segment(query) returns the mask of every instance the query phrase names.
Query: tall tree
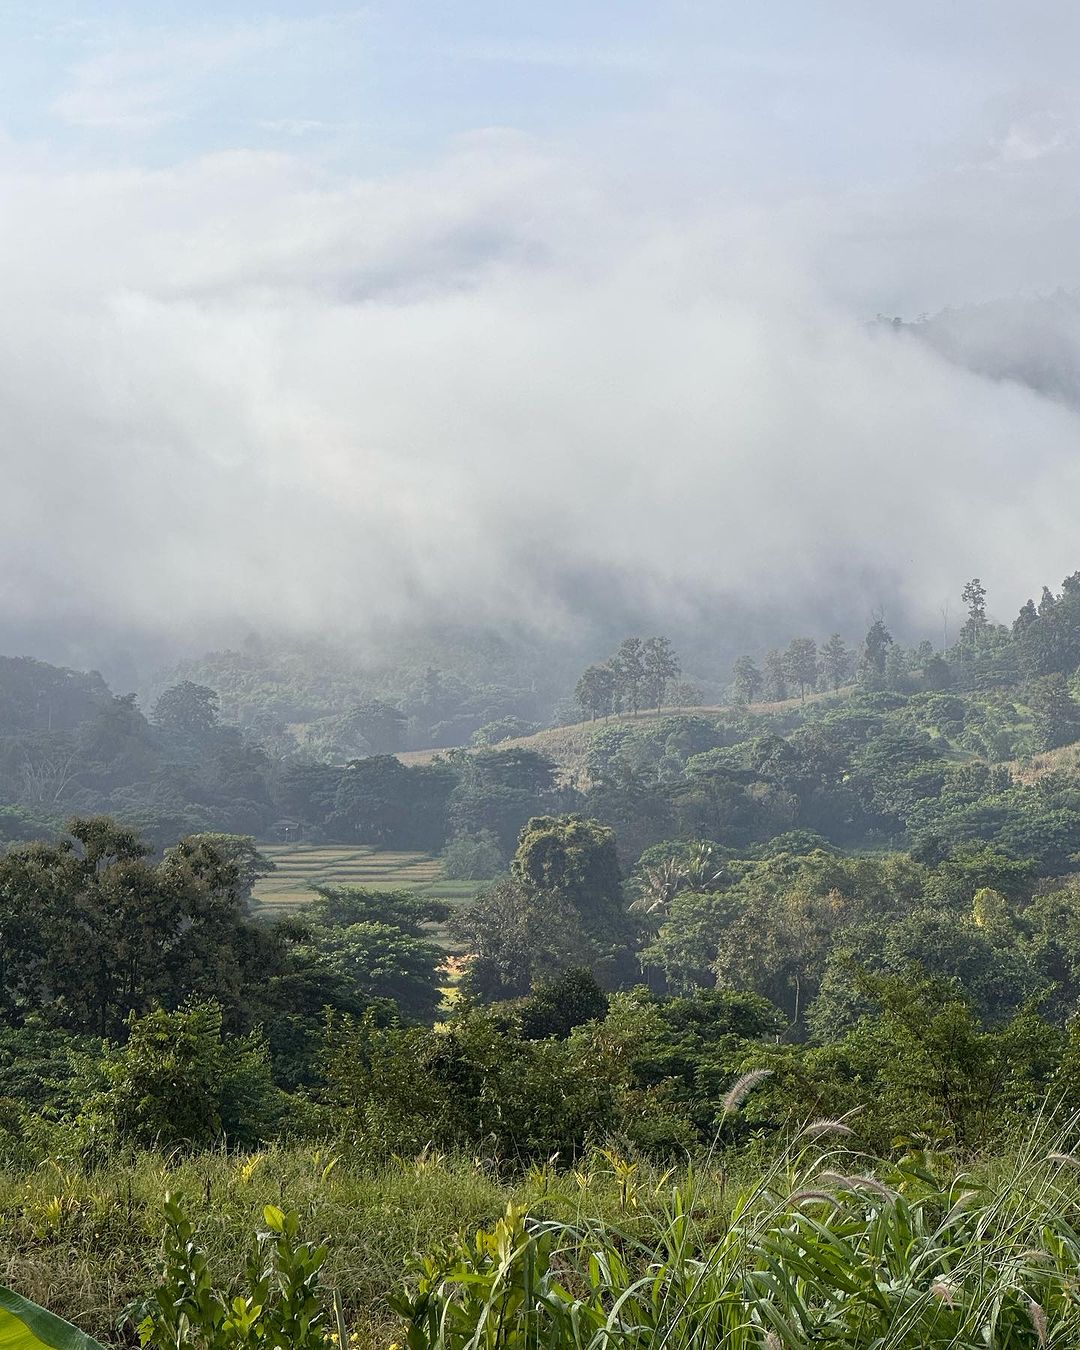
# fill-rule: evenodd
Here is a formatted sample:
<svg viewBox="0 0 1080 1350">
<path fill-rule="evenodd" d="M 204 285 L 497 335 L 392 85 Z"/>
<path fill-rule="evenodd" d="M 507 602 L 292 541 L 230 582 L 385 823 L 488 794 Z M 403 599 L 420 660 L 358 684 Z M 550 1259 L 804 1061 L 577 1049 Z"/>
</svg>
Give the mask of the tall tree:
<svg viewBox="0 0 1080 1350">
<path fill-rule="evenodd" d="M 218 694 L 209 687 L 186 680 L 165 690 L 156 702 L 152 711 L 153 720 L 157 725 L 191 739 L 205 738 L 218 724 Z"/>
<path fill-rule="evenodd" d="M 839 633 L 834 633 L 822 646 L 820 652 L 822 675 L 834 691 L 838 690 L 851 676 L 854 662 L 852 654 Z"/>
<path fill-rule="evenodd" d="M 786 700 L 788 696 L 788 669 L 785 654 L 776 648 L 766 654 L 764 661 L 764 675 L 765 695 L 770 701 L 779 702 Z"/>
<path fill-rule="evenodd" d="M 963 629 L 963 634 L 972 649 L 976 649 L 981 645 L 987 628 L 986 607 L 986 590 L 977 576 L 965 583 L 960 596 L 967 607 L 968 616 Z"/>
<path fill-rule="evenodd" d="M 611 713 L 616 689 L 616 675 L 610 664 L 599 665 L 595 664 L 589 666 L 582 674 L 575 689 L 575 700 L 591 721 Z"/>
<path fill-rule="evenodd" d="M 817 644 L 812 638 L 795 638 L 790 642 L 786 655 L 786 660 L 790 677 L 798 687 L 801 701 L 805 701 L 807 687 L 813 687 L 817 677 Z"/>
<path fill-rule="evenodd" d="M 646 640 L 642 649 L 642 660 L 644 671 L 645 684 L 651 695 L 658 713 L 662 706 L 668 683 L 679 675 L 681 667 L 669 638 L 655 635 Z"/>
<path fill-rule="evenodd" d="M 977 576 L 965 583 L 961 594 L 961 598 L 968 608 L 968 624 L 980 628 L 986 624 L 986 590 Z"/>
<path fill-rule="evenodd" d="M 888 650 L 893 644 L 894 640 L 886 626 L 882 617 L 878 616 L 874 620 L 864 639 L 863 660 L 864 668 L 871 674 L 879 678 L 884 677 Z"/>
<path fill-rule="evenodd" d="M 1013 637 L 1018 637 L 1037 620 L 1038 614 L 1033 599 L 1029 598 L 1021 608 L 1012 626 Z"/>
<path fill-rule="evenodd" d="M 621 878 L 614 829 L 579 815 L 534 817 L 524 828 L 511 867 L 513 876 L 537 893 L 554 894 L 568 901 L 580 915 L 587 929 L 598 936 L 621 930 L 624 909 Z"/>
<path fill-rule="evenodd" d="M 764 678 L 754 662 L 749 656 L 740 656 L 733 666 L 733 689 L 735 699 L 739 702 L 748 704 L 756 700 L 763 687 Z"/>
<path fill-rule="evenodd" d="M 640 637 L 628 637 L 622 643 L 610 663 L 615 675 L 616 685 L 616 695 L 620 704 L 624 707 L 628 707 L 635 718 L 640 705 L 641 691 L 645 680 L 644 645 Z"/>
</svg>

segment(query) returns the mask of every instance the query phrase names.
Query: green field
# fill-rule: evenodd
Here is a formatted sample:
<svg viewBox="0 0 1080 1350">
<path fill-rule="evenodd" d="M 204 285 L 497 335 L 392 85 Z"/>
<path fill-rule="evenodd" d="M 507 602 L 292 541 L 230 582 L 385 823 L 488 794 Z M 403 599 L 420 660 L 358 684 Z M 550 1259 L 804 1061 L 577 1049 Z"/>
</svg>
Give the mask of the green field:
<svg viewBox="0 0 1080 1350">
<path fill-rule="evenodd" d="M 459 905 L 471 900 L 481 883 L 465 880 L 453 881 L 444 877 L 441 863 L 429 854 L 417 852 L 380 851 L 368 846 L 268 843 L 259 845 L 259 851 L 275 864 L 275 872 L 258 879 L 254 889 L 254 912 L 259 916 L 278 917 L 293 907 L 309 903 L 314 885 L 356 886 L 377 889 L 404 889 Z"/>
</svg>

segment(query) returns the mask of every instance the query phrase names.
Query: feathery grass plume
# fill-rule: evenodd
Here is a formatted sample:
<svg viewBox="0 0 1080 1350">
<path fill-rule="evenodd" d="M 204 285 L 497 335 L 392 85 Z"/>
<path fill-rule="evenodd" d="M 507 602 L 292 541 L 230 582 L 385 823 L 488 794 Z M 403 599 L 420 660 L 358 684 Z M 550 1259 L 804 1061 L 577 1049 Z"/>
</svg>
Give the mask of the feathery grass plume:
<svg viewBox="0 0 1080 1350">
<path fill-rule="evenodd" d="M 1053 1161 L 1066 1164 L 1076 1168 L 1080 1169 L 1080 1157 L 1070 1152 L 1063 1152 L 1054 1150 L 1048 1153 L 1047 1157 L 1049 1161 Z"/>
<path fill-rule="evenodd" d="M 1042 1306 L 1033 1299 L 1029 1299 L 1028 1311 L 1037 1334 L 1040 1346 L 1045 1346 L 1048 1341 L 1048 1327 L 1046 1313 Z"/>
<path fill-rule="evenodd" d="M 724 1117 L 737 1111 L 752 1090 L 767 1078 L 773 1075 L 773 1069 L 757 1069 L 745 1073 L 739 1077 L 725 1096 L 723 1100 L 723 1109 L 722 1113 Z"/>
<path fill-rule="evenodd" d="M 841 1121 L 837 1120 L 821 1119 L 808 1124 L 800 1132 L 800 1137 L 804 1136 L 813 1139 L 828 1135 L 834 1135 L 851 1136 L 855 1132 Z"/>
<path fill-rule="evenodd" d="M 970 1205 L 979 1196 L 979 1192 L 972 1190 L 967 1190 L 960 1195 L 946 1215 L 942 1226 L 946 1227 L 955 1221 Z"/>
<path fill-rule="evenodd" d="M 839 1203 L 834 1193 L 823 1190 L 805 1189 L 793 1193 L 789 1198 L 789 1203 L 798 1204 L 811 1200 L 829 1202 L 835 1204 Z"/>
<path fill-rule="evenodd" d="M 951 1285 L 943 1281 L 936 1281 L 931 1285 L 930 1290 L 931 1294 L 945 1302 L 950 1309 L 955 1306 L 955 1302 L 954 1291 Z"/>
<path fill-rule="evenodd" d="M 855 1191 L 861 1189 L 867 1189 L 885 1198 L 896 1199 L 896 1193 L 890 1188 L 875 1178 L 859 1175 L 847 1175 L 830 1171 L 820 1173 L 820 1180 L 836 1186 L 842 1189 Z"/>
</svg>

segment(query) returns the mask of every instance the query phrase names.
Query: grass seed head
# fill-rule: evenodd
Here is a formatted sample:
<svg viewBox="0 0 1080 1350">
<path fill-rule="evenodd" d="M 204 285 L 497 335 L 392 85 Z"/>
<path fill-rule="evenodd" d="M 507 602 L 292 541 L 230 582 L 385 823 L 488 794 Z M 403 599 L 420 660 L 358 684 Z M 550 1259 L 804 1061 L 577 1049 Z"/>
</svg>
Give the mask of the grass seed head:
<svg viewBox="0 0 1080 1350">
<path fill-rule="evenodd" d="M 769 1069 L 758 1069 L 747 1072 L 739 1077 L 723 1099 L 723 1113 L 724 1117 L 737 1111 L 751 1091 L 763 1081 L 772 1075 L 773 1071 Z"/>
</svg>

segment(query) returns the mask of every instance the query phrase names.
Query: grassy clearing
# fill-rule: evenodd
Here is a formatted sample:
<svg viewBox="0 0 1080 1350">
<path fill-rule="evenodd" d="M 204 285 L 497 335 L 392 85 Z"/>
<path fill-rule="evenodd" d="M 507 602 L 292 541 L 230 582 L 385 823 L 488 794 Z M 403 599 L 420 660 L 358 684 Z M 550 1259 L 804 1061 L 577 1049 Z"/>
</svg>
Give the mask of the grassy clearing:
<svg viewBox="0 0 1080 1350">
<path fill-rule="evenodd" d="M 152 1152 L 116 1159 L 97 1172 L 50 1161 L 28 1173 L 0 1173 L 0 1281 L 101 1338 L 116 1340 L 124 1308 L 153 1288 L 160 1273 L 163 1203 L 167 1191 L 181 1195 L 216 1274 L 227 1281 L 242 1269 L 246 1250 L 267 1202 L 298 1212 L 305 1237 L 332 1242 L 324 1282 L 340 1290 L 350 1326 L 357 1328 L 363 1346 L 386 1346 L 401 1328 L 385 1300 L 402 1288 L 419 1255 L 495 1222 L 512 1202 L 539 1216 L 575 1223 L 590 1217 L 630 1226 L 643 1240 L 655 1235 L 662 1218 L 656 1200 L 667 1191 L 663 1173 L 642 1163 L 634 1171 L 632 1197 L 614 1166 L 600 1154 L 586 1174 L 539 1168 L 515 1180 L 503 1180 L 482 1160 L 433 1154 L 381 1164 L 351 1166 L 328 1148 L 274 1146 L 256 1155 L 238 1156 L 218 1152 L 185 1159 Z M 702 1201 L 716 1217 L 724 1212 L 723 1176 L 718 1170 L 702 1181 Z M 131 1343 L 133 1327 L 118 1337 Z"/>
<path fill-rule="evenodd" d="M 592 736 L 599 729 L 614 726 L 640 726 L 666 718 L 680 716 L 709 718 L 734 711 L 731 705 L 664 708 L 659 714 L 654 710 L 641 710 L 636 717 L 620 714 L 605 718 L 549 728 L 525 737 L 507 739 L 490 748 L 501 750 L 520 748 L 536 751 L 553 760 L 567 783 L 580 787 L 588 786 L 585 765 Z M 808 694 L 805 700 L 795 698 L 781 702 L 751 704 L 745 711 L 757 714 L 776 713 L 807 705 L 841 699 L 852 693 L 852 687 L 846 686 L 836 693 L 832 691 Z M 397 758 L 406 765 L 428 764 L 448 751 L 435 749 L 399 752 Z"/>
<path fill-rule="evenodd" d="M 564 1169 L 548 1164 L 507 1179 L 482 1159 L 434 1154 L 367 1164 L 310 1144 L 279 1145 L 253 1155 L 207 1154 L 186 1158 L 151 1152 L 115 1158 L 98 1171 L 54 1160 L 27 1171 L 0 1171 L 0 1280 L 104 1339 L 134 1339 L 123 1310 L 154 1287 L 160 1270 L 163 1201 L 168 1191 L 180 1195 L 216 1276 L 227 1285 L 242 1268 L 245 1249 L 267 1202 L 298 1213 L 304 1236 L 332 1243 L 323 1283 L 340 1292 L 348 1324 L 364 1349 L 405 1339 L 387 1298 L 417 1280 L 419 1256 L 434 1254 L 425 1277 L 429 1301 L 466 1327 L 461 1336 L 429 1336 L 426 1316 L 414 1323 L 418 1345 L 437 1347 L 550 1345 L 601 1350 L 726 1346 L 736 1350 L 828 1344 L 841 1350 L 934 1347 L 1077 1345 L 1076 1266 L 1080 1245 L 1075 1229 L 1080 1180 L 1073 1156 L 1052 1152 L 1057 1140 L 1039 1129 L 1009 1155 L 967 1170 L 949 1157 L 914 1155 L 897 1164 L 862 1156 L 828 1134 L 844 1127 L 820 1123 L 768 1157 L 756 1148 L 668 1170 L 605 1148 Z M 478 1228 L 490 1231 L 491 1241 L 473 1241 Z"/>
<path fill-rule="evenodd" d="M 446 879 L 439 859 L 420 852 L 380 851 L 368 846 L 296 844 L 259 844 L 260 851 L 274 862 L 276 871 L 259 879 L 254 888 L 252 911 L 258 917 L 281 918 L 291 910 L 310 903 L 316 885 L 351 886 L 380 890 L 406 890 L 444 901 L 458 908 L 470 902 L 483 882 Z M 444 925 L 435 925 L 432 930 L 433 938 L 448 949 L 454 947 Z"/>
<path fill-rule="evenodd" d="M 1039 752 L 1032 756 L 1030 760 L 1010 762 L 1009 767 L 1020 782 L 1028 784 L 1055 773 L 1064 773 L 1075 774 L 1080 772 L 1080 742 L 1075 742 L 1053 750 Z"/>
</svg>

